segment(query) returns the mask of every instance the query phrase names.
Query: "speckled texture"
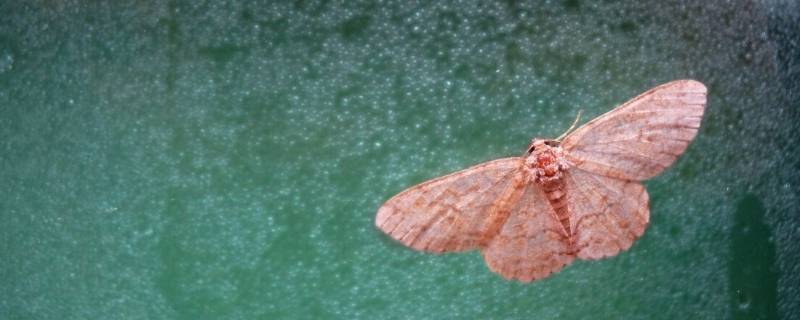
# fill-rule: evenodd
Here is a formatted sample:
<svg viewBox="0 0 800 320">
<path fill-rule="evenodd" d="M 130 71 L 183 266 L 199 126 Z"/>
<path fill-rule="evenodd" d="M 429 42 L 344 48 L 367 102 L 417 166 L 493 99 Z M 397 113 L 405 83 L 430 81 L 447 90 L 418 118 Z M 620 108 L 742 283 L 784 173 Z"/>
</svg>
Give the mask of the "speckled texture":
<svg viewBox="0 0 800 320">
<path fill-rule="evenodd" d="M 0 191 L 0 318 L 16 319 L 493 318 L 618 318 L 641 319 L 799 318 L 800 233 L 799 154 L 798 6 L 790 1 L 734 1 L 725 5 L 654 1 L 592 3 L 568 0 L 536 3 L 471 1 L 427 4 L 399 1 L 380 3 L 298 1 L 292 4 L 231 2 L 96 5 L 66 1 L 3 1 L 0 7 Z M 389 240 L 373 227 L 374 212 L 385 199 L 412 184 L 482 161 L 522 153 L 531 137 L 554 137 L 567 128 L 580 108 L 588 120 L 654 85 L 678 78 L 695 78 L 709 85 L 708 109 L 699 136 L 673 168 L 646 184 L 651 197 L 651 225 L 629 251 L 609 260 L 577 263 L 549 279 L 526 285 L 506 281 L 488 271 L 477 253 L 437 256 L 413 252 Z"/>
</svg>

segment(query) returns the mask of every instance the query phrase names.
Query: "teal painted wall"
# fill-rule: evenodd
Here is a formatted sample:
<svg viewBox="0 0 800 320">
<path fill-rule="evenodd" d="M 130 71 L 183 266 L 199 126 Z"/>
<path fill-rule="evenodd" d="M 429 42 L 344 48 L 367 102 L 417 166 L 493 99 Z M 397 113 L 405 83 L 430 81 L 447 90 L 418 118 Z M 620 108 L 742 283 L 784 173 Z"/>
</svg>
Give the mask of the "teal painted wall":
<svg viewBox="0 0 800 320">
<path fill-rule="evenodd" d="M 797 318 L 800 310 L 798 256 L 800 252 L 799 141 L 798 6 L 789 2 L 733 3 L 572 1 L 440 2 L 428 4 L 399 1 L 195 2 L 96 4 L 73 1 L 3 1 L 0 5 L 0 293 L 0 319 L 421 319 L 467 318 L 472 319 L 742 319 Z M 630 250 L 600 262 L 577 262 L 548 279 L 530 284 L 508 282 L 488 271 L 478 253 L 432 255 L 413 252 L 391 241 L 372 226 L 375 211 L 388 197 L 415 183 L 493 158 L 521 154 L 531 137 L 557 137 L 581 109 L 588 120 L 654 85 L 680 78 L 695 78 L 709 85 L 708 109 L 698 137 L 672 169 L 646 183 L 651 198 L 651 225 Z"/>
</svg>

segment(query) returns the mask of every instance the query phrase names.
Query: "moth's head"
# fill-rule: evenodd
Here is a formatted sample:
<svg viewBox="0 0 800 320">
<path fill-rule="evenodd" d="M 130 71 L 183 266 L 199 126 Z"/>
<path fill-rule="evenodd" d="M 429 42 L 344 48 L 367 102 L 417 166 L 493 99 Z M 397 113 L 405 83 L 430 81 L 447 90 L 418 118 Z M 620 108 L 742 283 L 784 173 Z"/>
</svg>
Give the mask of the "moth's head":
<svg viewBox="0 0 800 320">
<path fill-rule="evenodd" d="M 553 148 L 556 148 L 560 146 L 559 141 L 551 139 L 542 139 L 534 138 L 529 144 L 526 153 L 526 155 L 546 153 L 551 153 Z"/>
</svg>

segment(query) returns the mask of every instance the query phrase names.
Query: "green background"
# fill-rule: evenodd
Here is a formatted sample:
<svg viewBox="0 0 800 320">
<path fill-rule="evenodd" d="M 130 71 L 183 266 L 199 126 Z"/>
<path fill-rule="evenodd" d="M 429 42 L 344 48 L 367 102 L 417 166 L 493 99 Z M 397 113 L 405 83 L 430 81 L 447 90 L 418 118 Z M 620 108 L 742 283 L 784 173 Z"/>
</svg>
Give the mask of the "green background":
<svg viewBox="0 0 800 320">
<path fill-rule="evenodd" d="M 441 2 L 429 4 L 401 0 L 377 2 L 333 1 L 258 2 L 136 1 L 111 5 L 93 1 L 0 1 L 0 311 L 1 319 L 241 319 L 310 318 L 415 319 L 419 318 L 548 319 L 556 318 L 705 319 L 800 318 L 800 210 L 799 187 L 800 9 L 794 1 L 673 2 L 569 1 Z M 521 153 L 531 137 L 555 137 L 584 109 L 584 122 L 654 85 L 680 78 L 696 78 L 709 86 L 708 107 L 699 135 L 675 166 L 645 184 L 651 196 L 651 225 L 629 251 L 595 263 L 579 261 L 550 278 L 530 284 L 509 282 L 488 271 L 478 253 L 435 255 L 413 252 L 395 243 L 373 227 L 374 211 L 390 196 L 415 183 L 483 161 Z"/>
</svg>

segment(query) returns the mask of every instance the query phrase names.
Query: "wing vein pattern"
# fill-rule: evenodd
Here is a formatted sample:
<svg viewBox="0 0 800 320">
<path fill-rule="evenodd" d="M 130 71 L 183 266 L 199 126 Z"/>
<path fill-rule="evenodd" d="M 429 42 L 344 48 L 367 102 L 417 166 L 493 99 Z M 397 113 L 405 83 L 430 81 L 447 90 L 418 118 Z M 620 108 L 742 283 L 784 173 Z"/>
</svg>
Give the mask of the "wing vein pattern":
<svg viewBox="0 0 800 320">
<path fill-rule="evenodd" d="M 706 101 L 706 88 L 702 83 L 691 80 L 678 80 L 654 88 L 607 113 L 583 125 L 564 139 L 562 145 L 569 161 L 579 168 L 597 174 L 627 180 L 644 180 L 654 176 L 673 163 L 680 154 L 684 151 L 699 129 Z"/>
<path fill-rule="evenodd" d="M 491 161 L 426 182 L 406 190 L 387 201 L 378 211 L 375 223 L 377 227 L 405 245 L 418 250 L 436 252 L 462 251 L 476 248 L 493 236 L 490 232 L 501 224 L 507 213 L 499 212 L 520 191 L 514 190 L 514 183 L 519 184 L 522 172 L 523 158 L 515 157 Z"/>
</svg>

